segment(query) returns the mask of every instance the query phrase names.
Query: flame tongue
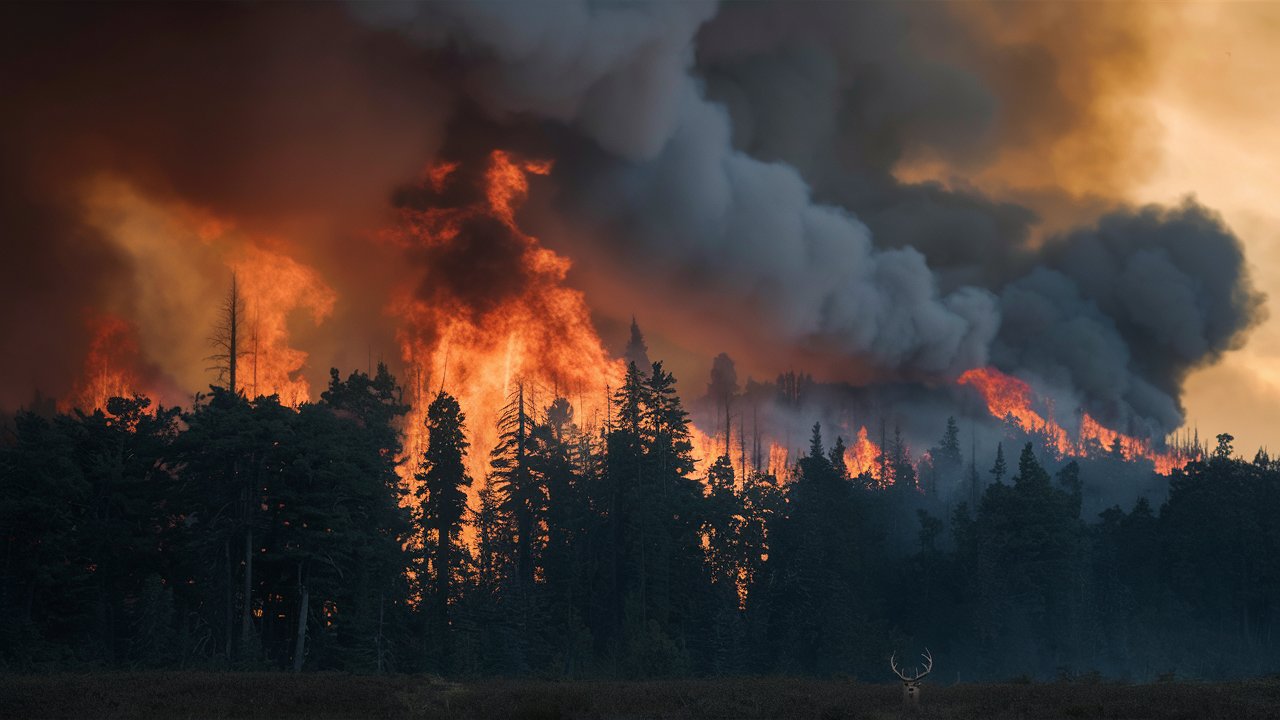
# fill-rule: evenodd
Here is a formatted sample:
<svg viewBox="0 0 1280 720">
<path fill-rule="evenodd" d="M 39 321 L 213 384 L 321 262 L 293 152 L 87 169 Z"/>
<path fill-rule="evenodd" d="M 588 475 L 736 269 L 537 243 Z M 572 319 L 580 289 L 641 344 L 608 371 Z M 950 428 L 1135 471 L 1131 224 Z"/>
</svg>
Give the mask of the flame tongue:
<svg viewBox="0 0 1280 720">
<path fill-rule="evenodd" d="M 322 281 L 315 270 L 285 255 L 257 246 L 250 246 L 243 251 L 240 259 L 232 263 L 245 301 L 246 316 L 241 329 L 243 357 L 240 361 L 241 386 L 249 397 L 277 394 L 285 404 L 296 405 L 311 399 L 311 387 L 302 374 L 309 354 L 289 344 L 288 318 L 294 310 L 307 309 L 317 326 L 331 315 L 336 301 L 336 293 Z"/>
<path fill-rule="evenodd" d="M 1049 443 L 1061 455 L 1071 454 L 1072 444 L 1066 431 L 1053 420 L 1042 415 L 1033 408 L 1033 393 L 1029 384 L 1018 378 L 1010 376 L 990 367 L 972 369 L 962 374 L 958 379 L 958 384 L 973 386 L 983 395 L 990 413 L 997 418 L 1010 421 L 1024 431 L 1043 434 Z"/>
<path fill-rule="evenodd" d="M 59 403 L 59 410 L 65 413 L 76 408 L 86 412 L 105 408 L 109 399 L 116 396 L 125 397 L 144 391 L 135 368 L 138 362 L 139 350 L 136 328 L 129 322 L 115 315 L 102 314 L 89 317 L 88 324 L 93 337 L 85 361 L 81 380 L 77 385 L 71 396 Z"/>
<path fill-rule="evenodd" d="M 415 459 L 427 447 L 424 422 L 427 405 L 440 389 L 457 396 L 465 414 L 471 443 L 469 470 L 475 480 L 487 474 L 488 451 L 497 441 L 496 420 L 515 382 L 524 381 L 532 412 L 539 414 L 559 394 L 574 403 L 578 425 L 589 427 L 604 423 L 606 388 L 618 386 L 623 374 L 621 363 L 610 357 L 594 328 L 584 296 L 563 283 L 570 261 L 541 246 L 539 240 L 521 231 L 514 214 L 528 192 L 528 174 L 548 174 L 550 163 L 522 161 L 503 151 L 492 152 L 483 178 L 484 192 L 473 201 L 451 206 L 404 210 L 402 224 L 388 236 L 402 247 L 449 251 L 473 240 L 465 235 L 477 220 L 498 223 L 507 246 L 519 251 L 518 262 L 502 270 L 519 277 L 480 277 L 481 281 L 503 282 L 503 286 L 488 294 L 483 287 L 455 293 L 450 283 L 438 283 L 423 293 L 421 286 L 403 287 L 389 311 L 400 319 L 399 339 L 407 376 L 406 383 L 412 408 L 407 421 L 406 451 Z M 464 169 L 455 164 L 442 164 L 424 172 L 424 188 L 440 193 Z M 412 483 L 415 460 L 401 466 L 407 481 Z M 483 299 L 469 297 L 478 289 Z"/>
<path fill-rule="evenodd" d="M 1040 413 L 1032 407 L 1035 397 L 1029 384 L 1018 378 L 1005 374 L 993 367 L 969 369 L 958 378 L 958 384 L 974 387 L 983 396 L 990 414 L 1011 423 L 1025 432 L 1041 435 L 1060 456 L 1085 457 L 1093 450 L 1117 447 L 1126 459 L 1143 458 L 1153 461 L 1158 472 L 1165 474 L 1180 466 L 1182 458 L 1175 452 L 1159 452 L 1154 450 L 1149 442 L 1108 429 L 1086 413 L 1082 413 L 1078 437 L 1073 441 L 1066 430 L 1051 417 Z"/>
<path fill-rule="evenodd" d="M 873 442 L 869 440 L 866 426 L 861 426 L 855 440 L 847 449 L 845 455 L 845 462 L 850 475 L 855 477 L 866 473 L 880 481 L 880 470 L 879 459 L 881 455 L 881 449 Z"/>
</svg>

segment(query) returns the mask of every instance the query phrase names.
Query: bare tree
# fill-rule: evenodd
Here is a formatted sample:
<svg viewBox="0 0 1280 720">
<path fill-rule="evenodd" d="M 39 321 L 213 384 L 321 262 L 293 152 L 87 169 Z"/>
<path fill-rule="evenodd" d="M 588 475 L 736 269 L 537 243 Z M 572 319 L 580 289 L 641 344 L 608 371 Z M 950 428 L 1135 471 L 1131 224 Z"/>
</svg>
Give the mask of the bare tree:
<svg viewBox="0 0 1280 720">
<path fill-rule="evenodd" d="M 206 370 L 217 371 L 217 381 L 226 381 L 228 390 L 234 395 L 241 391 L 237 383 L 237 367 L 241 358 L 252 353 L 242 348 L 242 325 L 246 316 L 245 301 L 239 292 L 237 278 L 233 271 L 230 289 L 220 309 L 220 318 L 209 341 L 216 352 L 206 359 L 215 363 Z M 250 651 L 253 629 L 252 606 L 253 571 L 254 558 L 253 523 L 254 508 L 258 501 L 255 494 L 248 484 L 241 486 L 241 511 L 239 519 L 244 531 L 243 593 L 240 640 L 241 652 L 246 654 Z M 230 463 L 228 474 L 231 479 L 248 483 L 242 476 L 239 458 Z M 231 626 L 232 600 L 228 589 L 227 626 L 227 652 L 231 655 Z M 255 325 L 254 350 L 254 390 L 256 393 L 256 329 Z M 226 548 L 230 562 L 229 543 Z"/>
<path fill-rule="evenodd" d="M 217 372 L 217 381 L 227 381 L 230 392 L 234 394 L 238 392 L 237 381 L 237 360 L 251 353 L 240 348 L 241 324 L 245 315 L 245 303 L 239 292 L 235 273 L 233 273 L 231 286 L 220 311 L 220 317 L 210 341 L 216 353 L 205 358 L 215 364 L 206 370 Z"/>
<path fill-rule="evenodd" d="M 912 706 L 918 705 L 919 699 L 919 687 L 924 678 L 932 671 L 933 660 L 927 647 L 922 655 L 925 662 L 924 666 L 915 668 L 914 675 L 909 676 L 896 666 L 896 653 L 891 655 L 890 662 L 892 670 L 899 678 L 903 685 L 903 700 L 904 704 Z"/>
</svg>

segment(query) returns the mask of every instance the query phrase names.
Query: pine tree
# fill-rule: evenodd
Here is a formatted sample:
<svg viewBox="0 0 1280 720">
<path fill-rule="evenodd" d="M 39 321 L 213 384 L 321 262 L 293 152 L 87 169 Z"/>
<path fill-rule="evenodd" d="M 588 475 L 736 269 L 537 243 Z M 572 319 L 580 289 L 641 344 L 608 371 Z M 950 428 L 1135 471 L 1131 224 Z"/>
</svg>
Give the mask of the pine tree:
<svg viewBox="0 0 1280 720">
<path fill-rule="evenodd" d="M 933 456 L 940 468 L 945 472 L 949 472 L 960 467 L 962 460 L 961 450 L 959 442 L 959 431 L 954 416 L 950 416 L 947 420 L 945 432 Z"/>
<path fill-rule="evenodd" d="M 733 399 L 738 392 L 737 374 L 733 360 L 725 353 L 720 353 L 713 360 L 707 392 L 709 397 L 718 407 L 719 413 L 724 421 L 724 455 L 730 455 L 731 429 L 731 410 Z"/>
<path fill-rule="evenodd" d="M 931 448 L 928 455 L 929 464 L 928 471 L 929 483 L 928 487 L 930 494 L 936 496 L 940 487 L 944 482 L 948 488 L 961 481 L 962 461 L 963 461 L 959 438 L 959 429 L 954 417 L 948 417 L 944 433 L 937 446 Z"/>
<path fill-rule="evenodd" d="M 348 631 L 343 638 L 343 666 L 363 671 L 385 672 L 393 668 L 396 644 L 406 631 L 408 587 L 406 581 L 409 559 L 405 546 L 412 533 L 410 511 L 399 502 L 405 492 L 397 472 L 398 460 L 403 450 L 402 438 L 397 425 L 410 408 L 401 401 L 402 391 L 384 363 L 378 363 L 374 377 L 355 371 L 343 382 L 334 369 L 328 389 L 322 393 L 322 404 L 346 420 L 338 431 L 352 444 L 350 453 L 362 470 L 345 477 L 348 494 L 345 506 L 357 508 L 363 517 L 353 539 L 352 565 L 341 580 L 349 596 L 337 601 L 337 618 Z"/>
<path fill-rule="evenodd" d="M 643 374 L 647 374 L 651 364 L 647 350 L 647 346 L 634 316 L 633 316 L 630 328 L 630 336 L 622 357 L 628 364 L 633 365 Z"/>
<path fill-rule="evenodd" d="M 1013 477 L 1015 485 L 1025 484 L 1048 485 L 1050 479 L 1048 474 L 1035 457 L 1032 443 L 1028 442 L 1024 446 L 1019 457 L 1018 474 Z"/>
<path fill-rule="evenodd" d="M 741 517 L 738 499 L 734 491 L 735 480 L 733 466 L 727 455 L 721 455 L 708 470 L 707 482 L 710 489 L 702 532 L 707 544 L 707 559 L 713 584 L 724 586 L 736 585 L 737 567 L 737 556 L 735 550 L 737 539 L 736 517 Z"/>
<path fill-rule="evenodd" d="M 829 461 L 837 477 L 841 479 L 849 479 L 849 475 L 845 460 L 846 447 L 841 436 L 837 436 L 837 440 L 830 453 Z"/>
<path fill-rule="evenodd" d="M 998 443 L 996 457 L 993 466 L 989 472 L 993 477 L 995 483 L 1000 484 L 1007 471 L 1002 447 L 1002 443 Z"/>
<path fill-rule="evenodd" d="M 918 487 L 916 472 L 909 448 L 903 439 L 900 428 L 895 426 L 894 434 L 889 455 L 889 467 L 894 487 L 900 489 L 914 489 Z"/>
<path fill-rule="evenodd" d="M 536 559 L 541 538 L 534 538 L 535 529 L 545 514 L 546 492 L 541 478 L 532 471 L 531 458 L 535 423 L 525 398 L 525 387 L 523 381 L 517 381 L 498 420 L 499 441 L 490 454 L 493 482 L 504 514 L 514 521 L 515 555 L 512 559 L 517 586 L 522 596 L 527 599 L 532 590 Z"/>
<path fill-rule="evenodd" d="M 968 483 L 969 487 L 969 504 L 970 512 L 976 512 L 979 505 L 981 493 L 981 482 L 979 474 L 976 468 L 976 447 L 975 451 L 971 453 L 971 461 L 969 471 Z"/>
<path fill-rule="evenodd" d="M 449 671 L 452 661 L 452 640 L 449 630 L 450 605 L 456 600 L 456 580 L 466 552 L 461 539 L 461 525 L 466 512 L 466 489 L 472 484 L 464 463 L 469 444 L 465 436 L 465 418 L 455 398 L 442 390 L 428 407 L 426 422 L 428 442 L 415 477 L 418 482 L 419 519 L 423 540 L 423 560 L 419 569 L 421 577 L 430 579 L 430 585 L 422 590 L 427 606 L 429 640 L 436 643 L 433 660 L 438 672 Z"/>
</svg>

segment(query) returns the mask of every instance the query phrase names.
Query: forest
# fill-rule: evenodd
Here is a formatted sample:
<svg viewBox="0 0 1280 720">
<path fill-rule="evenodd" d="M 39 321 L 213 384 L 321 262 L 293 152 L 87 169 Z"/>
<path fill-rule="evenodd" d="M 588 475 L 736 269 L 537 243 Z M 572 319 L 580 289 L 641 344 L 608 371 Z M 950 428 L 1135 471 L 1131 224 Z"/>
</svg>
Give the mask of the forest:
<svg viewBox="0 0 1280 720">
<path fill-rule="evenodd" d="M 403 392 L 385 365 L 342 377 L 336 368 L 318 402 L 290 405 L 215 385 L 188 409 L 153 406 L 148 397 L 114 398 L 92 413 L 35 408 L 6 420 L 0 445 L 0 668 L 11 671 L 138 669 L 343 671 L 366 674 L 425 672 L 447 677 L 656 678 L 777 674 L 887 681 L 889 654 L 910 658 L 928 647 L 944 682 L 1109 677 L 1140 681 L 1258 676 L 1280 668 L 1274 632 L 1280 619 L 1280 465 L 1261 450 L 1251 462 L 1237 457 L 1231 435 L 1166 478 L 1139 468 L 1167 487 L 1163 497 L 1089 513 L 1088 489 L 1134 470 L 1121 452 L 1067 462 L 1012 425 L 994 453 L 974 458 L 952 418 L 939 428 L 928 477 L 895 440 L 877 456 L 878 476 L 847 470 L 844 439 L 815 423 L 805 453 L 779 473 L 723 455 L 698 472 L 688 411 L 661 361 L 642 368 L 632 361 L 601 426 L 587 430 L 563 396 L 535 404 L 515 381 L 492 448 L 472 446 L 466 409 L 445 389 L 435 395 L 425 416 L 426 448 L 416 457 L 405 456 Z M 488 459 L 484 477 L 471 477 L 468 459 L 478 452 Z M 938 493 L 944 481 L 963 491 Z"/>
</svg>

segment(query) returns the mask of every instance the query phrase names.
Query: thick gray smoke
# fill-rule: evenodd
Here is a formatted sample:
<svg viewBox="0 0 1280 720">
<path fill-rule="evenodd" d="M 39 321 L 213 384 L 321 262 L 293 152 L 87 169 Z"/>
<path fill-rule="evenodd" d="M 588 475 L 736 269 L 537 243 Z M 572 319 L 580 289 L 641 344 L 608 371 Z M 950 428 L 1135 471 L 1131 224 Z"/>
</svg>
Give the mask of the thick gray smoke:
<svg viewBox="0 0 1280 720">
<path fill-rule="evenodd" d="M 992 358 L 1001 366 L 1030 369 L 1059 387 L 1076 388 L 1088 403 L 1087 410 L 1128 432 L 1163 434 L 1181 423 L 1180 388 L 1190 370 L 1213 361 L 1243 341 L 1243 331 L 1262 315 L 1262 296 L 1251 288 L 1240 243 L 1213 213 L 1189 200 L 1180 207 L 1169 209 L 1151 207 L 1106 215 L 1095 224 L 1052 239 L 1042 250 L 1043 265 L 1005 287 L 1001 297 L 1005 319 Z"/>
<path fill-rule="evenodd" d="M 1127 431 L 1160 436 L 1181 423 L 1180 386 L 1187 373 L 1238 344 L 1260 315 L 1262 299 L 1249 282 L 1239 242 L 1212 213 L 1191 202 L 1174 210 L 1111 208 L 1097 197 L 1079 201 L 1051 188 L 1039 193 L 1038 209 L 1069 212 L 1090 226 L 1041 241 L 1032 237 L 1039 213 L 1020 203 L 996 201 L 977 192 L 898 182 L 892 170 L 908 152 L 940 158 L 956 168 L 978 167 L 1009 147 L 1036 147 L 1090 123 L 1089 107 L 1059 89 L 1057 59 L 1031 44 L 990 45 L 949 9 L 924 17 L 916 10 L 868 3 L 707 5 L 686 3 L 603 4 L 579 3 L 356 6 L 355 13 L 378 26 L 401 30 L 466 68 L 465 91 L 492 116 L 511 123 L 550 123 L 556 136 L 559 190 L 547 238 L 569 242 L 572 257 L 591 266 L 584 285 L 616 313 L 656 301 L 699 326 L 699 334 L 763 365 L 818 357 L 827 371 L 855 378 L 867 368 L 907 377 L 947 377 L 989 361 Z M 658 329 L 679 332 L 683 318 Z M 948 51 L 928 52 L 931 41 Z"/>
<path fill-rule="evenodd" d="M 733 110 L 736 144 L 757 156 L 798 167 L 821 199 L 848 208 L 866 223 L 879 247 L 914 247 L 923 252 L 944 290 L 969 283 L 999 293 L 1003 319 L 991 360 L 1069 401 L 1064 408 L 1082 407 L 1114 427 L 1141 435 L 1162 435 L 1182 423 L 1181 386 L 1188 373 L 1243 342 L 1244 334 L 1263 316 L 1262 299 L 1250 282 L 1239 242 L 1212 212 L 1190 201 L 1175 210 L 1118 208 L 1099 198 L 1077 199 L 1050 188 L 1027 200 L 1050 214 L 1065 214 L 1091 226 L 1064 232 L 1038 245 L 1030 241 L 1038 215 L 1028 207 L 929 184 L 902 184 L 892 175 L 895 164 L 911 151 L 946 159 L 955 167 L 978 166 L 1003 145 L 1041 141 L 1047 153 L 1053 139 L 1043 128 L 1067 132 L 1088 112 L 1062 95 L 1060 73 L 1089 74 L 1089 68 L 1063 68 L 1066 57 L 1044 58 L 1044 35 L 1032 33 L 1030 42 L 999 47 L 982 37 L 967 36 L 964 22 L 944 20 L 954 6 L 928 19 L 877 3 L 821 4 L 798 14 L 776 4 L 732 5 L 704 31 L 699 49 L 711 94 Z M 968 49 L 944 63 L 927 45 L 959 45 Z M 1102 36 L 1131 24 L 1111 18 L 1091 27 L 1091 36 Z M 1089 16 L 1066 13 L 1058 22 L 1085 24 Z M 1004 60 L 995 69 L 981 61 L 989 56 Z M 1127 157 L 1126 147 L 1114 147 L 1117 158 Z M 1137 60 L 1106 58 L 1123 65 Z"/>
<path fill-rule="evenodd" d="M 761 161 L 733 147 L 730 117 L 722 106 L 707 99 L 693 71 L 695 32 L 715 11 L 713 6 L 685 3 L 624 5 L 572 3 L 525 5 L 356 5 L 356 11 L 376 23 L 397 26 L 431 46 L 461 54 L 473 98 L 496 115 L 529 114 L 569 125 L 586 141 L 564 140 L 573 153 L 560 159 L 566 207 L 582 232 L 610 246 L 592 262 L 609 264 L 602 276 L 615 277 L 625 268 L 661 282 L 648 290 L 683 306 L 687 314 L 720 313 L 727 304 L 752 323 L 738 329 L 755 343 L 811 344 L 887 367 L 945 374 L 983 363 L 999 323 L 996 299 L 989 291 L 965 286 L 942 294 L 922 254 L 911 248 L 877 250 L 865 225 L 842 208 L 816 203 L 803 177 L 790 165 Z"/>
</svg>

